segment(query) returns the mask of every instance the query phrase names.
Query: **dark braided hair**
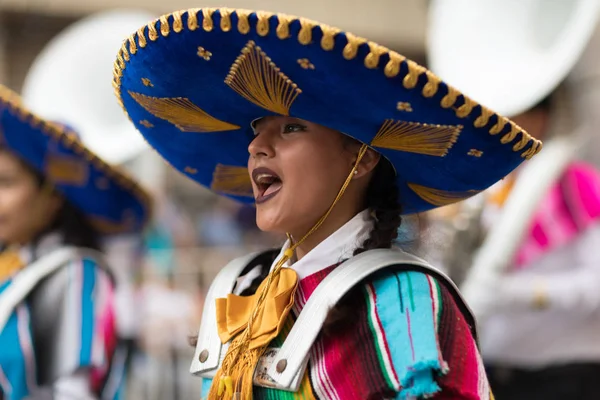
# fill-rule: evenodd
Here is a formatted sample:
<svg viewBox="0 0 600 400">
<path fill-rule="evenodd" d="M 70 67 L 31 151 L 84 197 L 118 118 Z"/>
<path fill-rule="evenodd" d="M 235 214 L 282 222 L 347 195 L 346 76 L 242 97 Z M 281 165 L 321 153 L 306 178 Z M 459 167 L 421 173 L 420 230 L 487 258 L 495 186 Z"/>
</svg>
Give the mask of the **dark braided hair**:
<svg viewBox="0 0 600 400">
<path fill-rule="evenodd" d="M 371 212 L 374 218 L 375 222 L 374 226 L 369 236 L 364 242 L 361 247 L 355 250 L 353 254 L 357 255 L 368 250 L 382 248 L 390 248 L 393 241 L 397 238 L 399 229 L 401 222 L 401 207 L 399 202 L 398 187 L 396 183 L 396 173 L 391 163 L 386 159 L 382 157 L 376 167 L 365 196 L 366 206 Z"/>
<path fill-rule="evenodd" d="M 374 226 L 369 236 L 360 247 L 355 250 L 353 255 L 357 255 L 369 250 L 384 248 L 391 248 L 394 241 L 398 236 L 398 230 L 401 224 L 401 210 L 398 187 L 396 181 L 396 173 L 391 163 L 382 156 L 375 169 L 365 197 L 365 205 L 371 212 L 374 218 Z M 330 310 L 322 328 L 322 334 L 332 336 L 350 327 L 355 319 L 355 310 L 360 308 L 363 298 L 360 294 L 363 285 L 357 285 L 344 295 L 337 305 Z"/>
</svg>

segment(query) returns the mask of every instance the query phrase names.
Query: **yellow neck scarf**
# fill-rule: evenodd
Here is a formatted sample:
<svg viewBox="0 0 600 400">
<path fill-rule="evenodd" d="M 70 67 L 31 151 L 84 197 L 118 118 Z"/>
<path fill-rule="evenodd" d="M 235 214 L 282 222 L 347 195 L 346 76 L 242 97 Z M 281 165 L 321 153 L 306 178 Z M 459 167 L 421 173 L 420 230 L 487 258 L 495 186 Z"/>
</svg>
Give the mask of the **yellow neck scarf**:
<svg viewBox="0 0 600 400">
<path fill-rule="evenodd" d="M 369 148 L 364 144 L 359 151 L 355 164 L 331 206 L 307 234 L 287 249 L 266 278 L 261 284 L 254 295 L 245 297 L 232 295 L 216 300 L 217 323 L 220 338 L 223 343 L 233 339 L 222 363 L 213 380 L 208 399 L 213 400 L 251 400 L 253 375 L 258 362 L 271 340 L 278 335 L 294 303 L 294 295 L 298 282 L 296 272 L 283 266 L 293 256 L 296 248 L 322 225 L 349 185 L 362 158 Z"/>
<path fill-rule="evenodd" d="M 249 338 L 248 349 L 254 349 L 266 345 L 279 334 L 287 315 L 294 304 L 294 296 L 298 283 L 298 278 L 296 272 L 289 268 L 283 268 L 277 276 L 273 278 L 271 285 L 267 288 L 267 280 L 263 281 L 253 296 L 238 296 L 231 294 L 224 298 L 216 299 L 217 325 L 220 339 L 224 343 L 228 342 L 236 335 L 245 329 L 259 301 L 259 293 L 267 290 L 264 306 L 258 311 L 254 323 L 256 327 Z"/>
<path fill-rule="evenodd" d="M 17 251 L 8 250 L 0 253 L 0 283 L 5 281 L 25 266 L 20 257 Z"/>
</svg>

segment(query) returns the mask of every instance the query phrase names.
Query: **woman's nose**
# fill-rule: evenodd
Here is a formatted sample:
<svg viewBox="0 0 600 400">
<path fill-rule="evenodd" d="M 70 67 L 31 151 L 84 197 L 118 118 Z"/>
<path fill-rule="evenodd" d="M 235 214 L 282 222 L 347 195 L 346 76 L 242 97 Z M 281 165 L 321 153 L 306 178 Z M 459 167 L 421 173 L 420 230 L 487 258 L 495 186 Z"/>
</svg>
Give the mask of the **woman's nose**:
<svg viewBox="0 0 600 400">
<path fill-rule="evenodd" d="M 275 153 L 273 142 L 274 136 L 269 132 L 265 130 L 260 131 L 262 132 L 257 132 L 257 134 L 248 147 L 249 155 L 254 158 L 263 157 L 273 157 Z"/>
</svg>

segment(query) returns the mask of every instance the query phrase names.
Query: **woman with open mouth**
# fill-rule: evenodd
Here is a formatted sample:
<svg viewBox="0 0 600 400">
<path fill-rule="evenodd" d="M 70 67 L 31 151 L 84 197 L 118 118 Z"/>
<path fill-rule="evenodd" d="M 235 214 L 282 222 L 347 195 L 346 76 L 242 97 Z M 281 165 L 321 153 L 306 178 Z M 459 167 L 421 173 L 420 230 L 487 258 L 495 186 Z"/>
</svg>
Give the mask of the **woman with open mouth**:
<svg viewBox="0 0 600 400">
<path fill-rule="evenodd" d="M 119 234 L 140 234 L 150 211 L 150 197 L 132 180 L 100 159 L 83 145 L 76 133 L 66 126 L 43 120 L 28 110 L 16 93 L 0 84 L 0 400 L 113 399 L 117 395 L 121 376 L 118 368 L 111 369 L 117 337 L 114 299 L 114 276 L 100 250 L 104 240 Z"/>
<path fill-rule="evenodd" d="M 264 231 L 284 233 L 289 237 L 281 249 L 250 255 L 227 264 L 210 287 L 191 370 L 202 378 L 202 397 L 210 399 L 380 399 L 385 398 L 492 399 L 477 349 L 475 321 L 451 281 L 424 261 L 392 247 L 402 216 L 457 202 L 484 190 L 540 150 L 541 144 L 510 121 L 481 106 L 412 61 L 377 44 L 319 23 L 286 15 L 227 9 L 197 9 L 172 13 L 148 24 L 125 40 L 115 63 L 114 84 L 119 101 L 147 141 L 178 170 L 219 194 L 256 206 L 258 227 Z"/>
</svg>

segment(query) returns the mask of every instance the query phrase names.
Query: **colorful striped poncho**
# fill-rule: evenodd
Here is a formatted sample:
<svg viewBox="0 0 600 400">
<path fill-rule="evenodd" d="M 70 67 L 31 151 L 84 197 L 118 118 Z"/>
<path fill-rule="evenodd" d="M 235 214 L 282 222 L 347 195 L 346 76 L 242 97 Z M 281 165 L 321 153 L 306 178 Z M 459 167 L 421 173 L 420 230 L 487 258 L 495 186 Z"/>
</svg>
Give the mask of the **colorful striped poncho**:
<svg viewBox="0 0 600 400">
<path fill-rule="evenodd" d="M 81 369 L 89 369 L 90 389 L 97 393 L 101 392 L 108 373 L 116 339 L 115 329 L 113 284 L 109 275 L 94 259 L 86 257 L 72 259 L 57 271 L 43 280 L 29 293 L 27 300 L 17 305 L 0 334 L 0 399 L 11 400 L 21 400 L 31 395 L 40 396 L 38 391 L 51 388 L 56 380 L 68 376 Z M 14 281 L 12 277 L 0 283 L 0 297 Z"/>
<path fill-rule="evenodd" d="M 420 272 L 387 270 L 373 276 L 344 303 L 354 312 L 352 322 L 334 334 L 321 334 L 313 346 L 308 367 L 298 392 L 294 393 L 254 386 L 254 400 L 301 399 L 309 400 L 406 399 L 431 398 L 440 400 L 447 399 L 486 400 L 493 399 L 479 354 L 471 330 L 449 291 L 432 277 Z M 336 266 L 331 266 L 300 280 L 294 314 L 298 314 L 317 286 Z M 295 317 L 291 317 L 279 337 L 270 344 L 275 347 L 280 346 L 293 325 Z M 203 378 L 202 393 L 207 396 L 212 380 Z"/>
</svg>

